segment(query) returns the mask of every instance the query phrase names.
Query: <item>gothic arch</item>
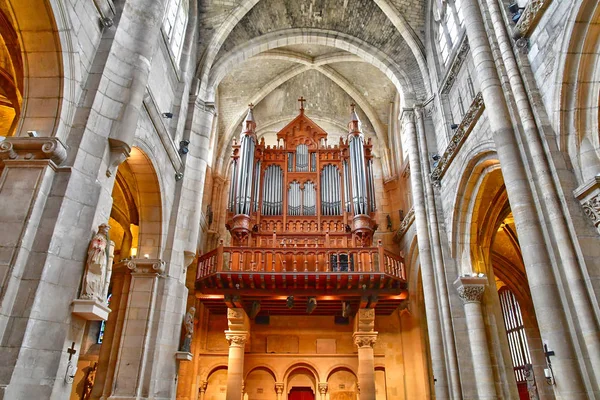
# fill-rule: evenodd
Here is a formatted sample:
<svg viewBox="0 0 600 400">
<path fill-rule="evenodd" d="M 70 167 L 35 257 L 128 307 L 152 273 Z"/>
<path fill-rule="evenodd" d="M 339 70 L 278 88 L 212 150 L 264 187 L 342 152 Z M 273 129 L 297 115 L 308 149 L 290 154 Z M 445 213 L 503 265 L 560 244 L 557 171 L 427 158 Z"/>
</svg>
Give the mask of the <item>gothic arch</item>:
<svg viewBox="0 0 600 400">
<path fill-rule="evenodd" d="M 600 113 L 600 31 L 596 28 L 600 22 L 600 6 L 596 0 L 583 0 L 573 7 L 569 16 L 561 51 L 557 74 L 557 83 L 554 106 L 559 146 L 562 151 L 568 153 L 580 183 L 588 180 L 600 171 Z"/>
<path fill-rule="evenodd" d="M 22 104 L 20 112 L 21 117 L 16 128 L 15 136 L 23 136 L 26 131 L 36 131 L 42 136 L 56 136 L 62 139 L 66 137 L 74 114 L 78 84 L 80 77 L 78 55 L 74 50 L 73 43 L 77 42 L 73 35 L 69 18 L 62 0 L 22 0 L 18 2 L 10 2 L 0 0 L 0 9 L 15 30 L 22 57 Z"/>
</svg>

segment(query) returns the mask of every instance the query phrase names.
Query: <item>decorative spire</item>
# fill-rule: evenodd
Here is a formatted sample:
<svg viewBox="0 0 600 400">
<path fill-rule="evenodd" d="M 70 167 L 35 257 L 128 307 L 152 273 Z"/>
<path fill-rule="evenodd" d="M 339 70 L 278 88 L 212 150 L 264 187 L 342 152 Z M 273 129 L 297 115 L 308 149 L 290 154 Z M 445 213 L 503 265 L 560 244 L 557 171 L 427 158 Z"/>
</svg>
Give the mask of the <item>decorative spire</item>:
<svg viewBox="0 0 600 400">
<path fill-rule="evenodd" d="M 244 133 L 248 134 L 249 133 L 254 132 L 256 125 L 253 114 L 253 108 L 254 106 L 251 102 L 248 106 L 248 110 L 244 123 Z"/>
<path fill-rule="evenodd" d="M 353 102 L 350 106 L 351 108 L 351 112 L 350 121 L 348 125 L 350 133 L 356 133 L 356 134 L 360 133 L 360 121 L 355 109 L 356 106 Z"/>
<path fill-rule="evenodd" d="M 300 103 L 300 112 L 303 113 L 304 113 L 304 102 L 306 102 L 306 100 L 302 95 L 298 100 Z"/>
</svg>

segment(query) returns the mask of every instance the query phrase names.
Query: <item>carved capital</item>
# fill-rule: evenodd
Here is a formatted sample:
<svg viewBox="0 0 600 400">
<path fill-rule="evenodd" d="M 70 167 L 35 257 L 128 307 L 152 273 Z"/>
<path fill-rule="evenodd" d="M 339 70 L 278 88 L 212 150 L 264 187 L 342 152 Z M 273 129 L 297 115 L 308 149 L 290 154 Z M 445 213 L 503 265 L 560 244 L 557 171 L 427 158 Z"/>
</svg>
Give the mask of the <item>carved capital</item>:
<svg viewBox="0 0 600 400">
<path fill-rule="evenodd" d="M 133 259 L 122 262 L 133 273 L 143 274 L 154 273 L 159 275 L 163 275 L 165 270 L 166 263 L 159 259 Z M 117 268 L 118 264 L 114 267 Z"/>
<path fill-rule="evenodd" d="M 415 114 L 414 109 L 410 108 L 404 108 L 401 113 L 400 118 L 403 124 L 412 123 L 416 122 L 415 121 Z"/>
<path fill-rule="evenodd" d="M 579 200 L 585 214 L 600 233 L 600 175 L 593 179 L 578 188 L 574 191 L 575 197 Z"/>
<path fill-rule="evenodd" d="M 50 161 L 57 167 L 64 162 L 67 156 L 67 151 L 65 146 L 59 139 L 52 137 L 9 137 L 0 143 L 0 160 L 11 161 L 30 162 L 43 160 Z"/>
<path fill-rule="evenodd" d="M 319 383 L 318 385 L 318 389 L 320 394 L 325 395 L 327 393 L 328 387 L 328 383 L 324 382 L 326 383 Z"/>
<path fill-rule="evenodd" d="M 513 31 L 513 38 L 518 39 L 522 37 L 527 36 L 532 32 L 544 11 L 546 10 L 551 2 L 551 0 L 530 0 L 523 11 Z"/>
<path fill-rule="evenodd" d="M 484 277 L 463 276 L 458 278 L 454 283 L 457 290 L 459 296 L 464 304 L 473 303 L 480 303 L 483 297 L 484 292 L 487 285 L 487 279 L 484 275 Z"/>
<path fill-rule="evenodd" d="M 228 343 L 230 347 L 236 347 L 243 348 L 245 345 L 249 336 L 249 333 L 247 332 L 225 331 L 225 336 Z"/>
<path fill-rule="evenodd" d="M 357 332 L 358 333 L 354 333 L 353 337 L 354 341 L 358 348 L 372 348 L 376 342 L 378 333 L 376 332 L 365 333 L 361 333 Z"/>
<path fill-rule="evenodd" d="M 275 386 L 276 394 L 280 395 L 283 394 L 284 386 L 284 384 L 282 383 L 275 383 Z"/>
<path fill-rule="evenodd" d="M 206 391 L 208 383 L 206 380 L 202 380 L 199 387 L 199 391 L 202 393 Z"/>
</svg>

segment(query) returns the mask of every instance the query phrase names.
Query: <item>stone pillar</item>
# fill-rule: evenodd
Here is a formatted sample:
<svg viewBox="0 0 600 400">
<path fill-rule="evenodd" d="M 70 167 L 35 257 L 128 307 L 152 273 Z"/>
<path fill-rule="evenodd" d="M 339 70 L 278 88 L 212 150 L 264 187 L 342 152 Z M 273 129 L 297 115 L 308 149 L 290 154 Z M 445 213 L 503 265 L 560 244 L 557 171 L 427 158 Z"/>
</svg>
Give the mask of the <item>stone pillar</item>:
<svg viewBox="0 0 600 400">
<path fill-rule="evenodd" d="M 245 312 L 242 308 L 229 308 L 227 316 L 229 329 L 224 333 L 229 344 L 227 387 L 226 400 L 238 400 L 242 399 L 243 391 L 244 354 L 246 341 L 249 337 L 249 319 Z"/>
<path fill-rule="evenodd" d="M 282 400 L 282 396 L 284 388 L 284 384 L 282 383 L 275 383 L 276 399 L 277 400 Z"/>
<path fill-rule="evenodd" d="M 208 382 L 206 381 L 202 381 L 199 387 L 199 400 L 204 400 L 205 395 L 207 387 Z"/>
<path fill-rule="evenodd" d="M 374 327 L 375 309 L 359 309 L 355 321 L 355 331 L 353 335 L 354 341 L 358 348 L 358 380 L 361 390 L 361 400 L 375 400 L 375 368 L 373 347 L 377 339 L 378 332 L 374 332 Z"/>
<path fill-rule="evenodd" d="M 421 177 L 422 173 L 414 116 L 414 110 L 405 108 L 402 113 L 404 135 L 406 135 L 409 155 L 409 164 L 412 176 L 411 181 L 417 238 L 421 268 L 425 308 L 427 323 L 431 362 L 433 377 L 433 386 L 434 394 L 437 399 L 450 399 L 449 384 L 449 377 L 447 372 L 445 354 L 446 354 L 437 299 L 439 298 L 436 283 L 436 277 L 431 249 L 430 235 L 428 229 L 428 221 L 425 207 L 426 203 L 423 184 Z"/>
<path fill-rule="evenodd" d="M 160 31 L 160 26 L 164 18 L 166 0 L 126 0 L 106 64 L 99 90 L 110 100 L 110 108 L 106 105 L 108 99 L 104 101 L 103 110 L 106 117 L 117 119 L 109 127 L 109 140 L 111 147 L 111 159 L 107 174 L 112 174 L 118 165 L 125 160 L 129 154 L 134 139 L 139 117 L 143 104 L 143 98 L 148 81 L 152 61 Z"/>
<path fill-rule="evenodd" d="M 555 389 L 559 397 L 586 398 L 587 394 L 579 362 L 574 340 L 576 333 L 569 328 L 569 324 L 562 301 L 563 297 L 557 285 L 557 280 L 549 252 L 553 250 L 545 239 L 529 180 L 521 155 L 521 150 L 518 143 L 494 60 L 480 8 L 477 0 L 463 0 L 463 12 L 470 17 L 465 19 L 465 26 L 477 75 L 486 109 L 488 118 L 512 210 L 514 216 L 531 293 L 542 337 L 548 343 L 549 349 L 555 352 L 552 363 L 557 379 Z M 573 281 L 581 279 L 574 276 Z M 561 215 L 552 218 L 563 218 Z"/>
<path fill-rule="evenodd" d="M 326 400 L 326 396 L 328 388 L 328 383 L 326 382 L 322 383 L 320 383 L 318 384 L 318 388 L 320 395 L 320 400 Z"/>
<path fill-rule="evenodd" d="M 493 399 L 497 399 L 494 381 L 494 377 L 490 354 L 482 311 L 481 303 L 485 289 L 487 285 L 487 278 L 483 277 L 460 277 L 454 283 L 460 297 L 464 305 L 466 322 L 467 326 L 470 350 L 471 350 L 475 376 L 473 378 L 476 384 L 478 399 L 482 400 Z"/>
<path fill-rule="evenodd" d="M 108 347 L 100 353 L 99 368 L 91 397 L 135 399 L 145 399 L 150 397 L 151 388 L 155 383 L 155 360 L 153 356 L 157 347 L 157 329 L 161 316 L 160 298 L 165 264 L 162 260 L 144 259 L 133 259 L 116 264 L 113 268 L 114 281 L 113 286 L 113 312 L 109 317 L 112 332 L 105 332 Z M 171 395 L 170 387 L 162 394 Z M 120 289 L 120 293 L 116 293 L 115 289 Z"/>
</svg>

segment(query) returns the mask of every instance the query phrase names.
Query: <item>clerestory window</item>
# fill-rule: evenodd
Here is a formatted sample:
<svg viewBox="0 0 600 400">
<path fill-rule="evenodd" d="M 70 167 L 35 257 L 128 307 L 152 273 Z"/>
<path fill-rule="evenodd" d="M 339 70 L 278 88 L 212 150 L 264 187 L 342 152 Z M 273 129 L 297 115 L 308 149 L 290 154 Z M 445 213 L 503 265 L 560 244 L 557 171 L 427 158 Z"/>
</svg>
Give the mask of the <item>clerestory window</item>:
<svg viewBox="0 0 600 400">
<path fill-rule="evenodd" d="M 183 46 L 183 42 L 187 25 L 189 5 L 188 0 L 169 0 L 167 7 L 166 15 L 163 24 L 163 29 L 165 34 L 172 54 L 174 58 L 175 63 L 178 64 L 180 59 Z"/>
</svg>

